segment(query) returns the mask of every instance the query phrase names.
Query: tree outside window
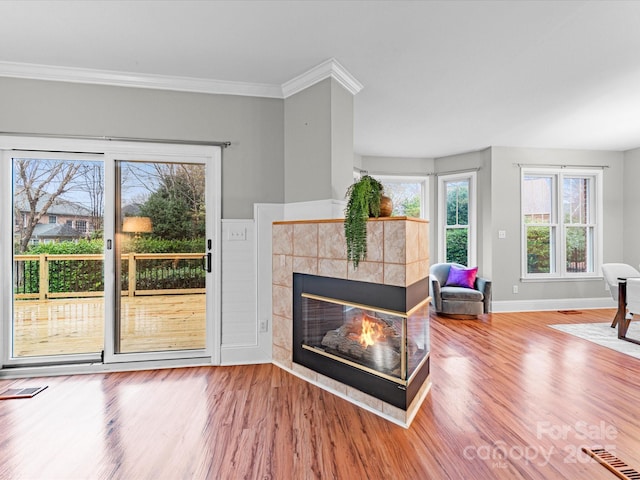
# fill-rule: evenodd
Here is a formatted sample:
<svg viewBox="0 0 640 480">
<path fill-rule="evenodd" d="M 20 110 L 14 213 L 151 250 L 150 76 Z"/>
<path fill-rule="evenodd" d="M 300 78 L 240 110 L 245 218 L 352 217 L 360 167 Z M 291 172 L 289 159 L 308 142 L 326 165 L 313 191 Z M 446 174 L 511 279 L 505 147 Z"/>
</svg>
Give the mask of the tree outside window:
<svg viewBox="0 0 640 480">
<path fill-rule="evenodd" d="M 410 177 L 384 176 L 376 175 L 376 178 L 383 183 L 384 189 L 384 194 L 388 196 L 392 199 L 393 207 L 392 216 L 404 216 L 418 218 L 426 218 L 426 196 L 427 182 L 426 178 L 414 176 Z"/>
<path fill-rule="evenodd" d="M 475 172 L 439 176 L 439 195 L 441 236 L 439 257 L 440 261 L 457 263 L 469 266 L 475 262 L 474 220 L 475 216 Z"/>
</svg>

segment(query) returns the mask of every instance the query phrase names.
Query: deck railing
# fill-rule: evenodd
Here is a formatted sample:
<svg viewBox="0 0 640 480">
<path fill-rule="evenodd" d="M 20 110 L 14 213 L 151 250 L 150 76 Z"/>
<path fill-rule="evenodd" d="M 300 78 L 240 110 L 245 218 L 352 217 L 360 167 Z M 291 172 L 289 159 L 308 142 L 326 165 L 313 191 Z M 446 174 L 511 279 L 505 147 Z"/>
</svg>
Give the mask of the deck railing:
<svg viewBox="0 0 640 480">
<path fill-rule="evenodd" d="M 14 299 L 31 299 L 97 297 L 104 295 L 104 255 L 98 254 L 54 255 L 50 254 L 26 255 L 14 255 Z M 168 294 L 205 293 L 205 273 L 202 267 L 203 253 L 129 253 L 121 255 L 121 281 L 122 295 L 131 296 Z"/>
</svg>

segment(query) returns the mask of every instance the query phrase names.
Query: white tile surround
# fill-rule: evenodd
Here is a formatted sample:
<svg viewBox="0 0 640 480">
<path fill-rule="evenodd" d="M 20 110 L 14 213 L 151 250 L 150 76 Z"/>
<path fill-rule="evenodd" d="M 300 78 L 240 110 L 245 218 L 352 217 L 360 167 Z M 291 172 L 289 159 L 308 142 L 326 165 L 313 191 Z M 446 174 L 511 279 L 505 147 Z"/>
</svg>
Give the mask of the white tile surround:
<svg viewBox="0 0 640 480">
<path fill-rule="evenodd" d="M 273 363 L 318 386 L 363 407 L 400 425 L 408 427 L 430 388 L 430 380 L 426 380 L 409 408 L 405 411 L 330 378 L 292 362 L 293 310 L 293 273 L 300 273 L 405 287 L 427 277 L 429 272 L 428 221 L 404 217 L 388 217 L 368 220 L 367 257 L 356 269 L 347 261 L 343 219 L 286 221 L 274 222 L 272 229 L 272 312 L 273 328 L 272 345 Z"/>
</svg>

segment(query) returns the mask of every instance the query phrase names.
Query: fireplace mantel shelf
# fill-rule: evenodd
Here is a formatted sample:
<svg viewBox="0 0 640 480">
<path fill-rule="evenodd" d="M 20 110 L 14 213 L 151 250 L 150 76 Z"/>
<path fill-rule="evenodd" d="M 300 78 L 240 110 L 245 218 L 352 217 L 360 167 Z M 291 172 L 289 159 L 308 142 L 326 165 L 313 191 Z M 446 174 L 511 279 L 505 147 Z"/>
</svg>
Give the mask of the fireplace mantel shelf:
<svg viewBox="0 0 640 480">
<path fill-rule="evenodd" d="M 300 224 L 309 224 L 332 223 L 343 223 L 345 218 L 337 218 L 335 219 L 326 219 L 304 220 L 299 220 L 279 221 L 273 222 L 273 225 Z M 385 222 L 406 221 L 413 222 L 429 224 L 428 220 L 413 217 L 399 216 L 394 216 L 390 217 L 373 217 L 368 219 L 369 222 Z"/>
</svg>

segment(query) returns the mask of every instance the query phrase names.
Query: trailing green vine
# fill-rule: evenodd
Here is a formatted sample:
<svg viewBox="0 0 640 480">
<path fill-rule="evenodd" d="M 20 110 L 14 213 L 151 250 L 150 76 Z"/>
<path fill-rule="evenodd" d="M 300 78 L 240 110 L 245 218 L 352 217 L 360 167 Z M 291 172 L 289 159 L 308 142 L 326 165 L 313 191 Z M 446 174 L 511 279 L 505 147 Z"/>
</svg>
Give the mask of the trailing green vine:
<svg viewBox="0 0 640 480">
<path fill-rule="evenodd" d="M 346 196 L 348 199 L 345 213 L 344 228 L 347 246 L 347 259 L 353 263 L 354 268 L 357 268 L 360 261 L 366 260 L 367 250 L 367 221 L 370 216 L 377 217 L 380 215 L 380 201 L 383 191 L 383 186 L 379 181 L 368 175 L 363 175 L 361 179 L 353 184 L 347 189 Z"/>
</svg>

